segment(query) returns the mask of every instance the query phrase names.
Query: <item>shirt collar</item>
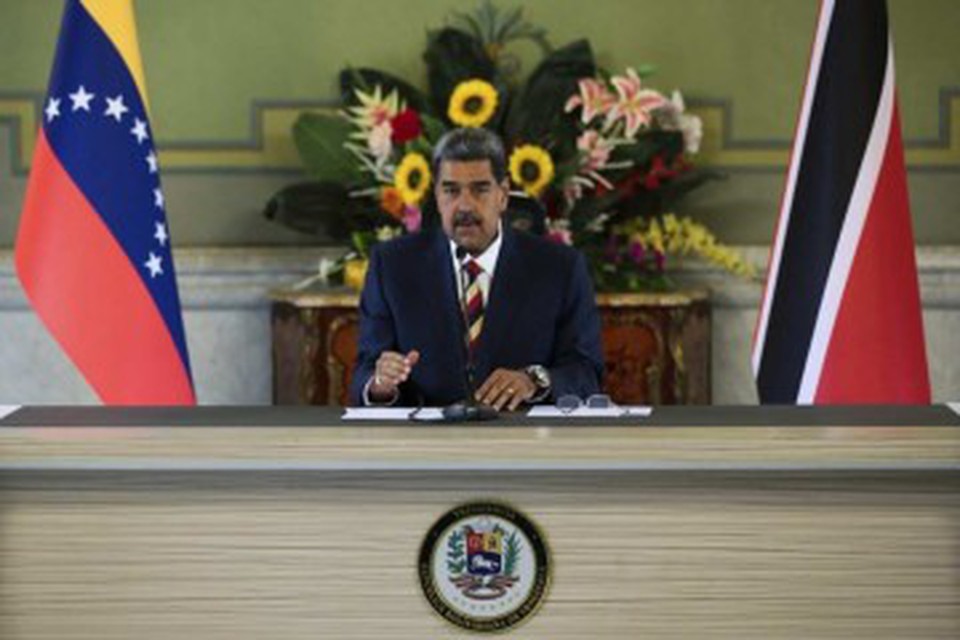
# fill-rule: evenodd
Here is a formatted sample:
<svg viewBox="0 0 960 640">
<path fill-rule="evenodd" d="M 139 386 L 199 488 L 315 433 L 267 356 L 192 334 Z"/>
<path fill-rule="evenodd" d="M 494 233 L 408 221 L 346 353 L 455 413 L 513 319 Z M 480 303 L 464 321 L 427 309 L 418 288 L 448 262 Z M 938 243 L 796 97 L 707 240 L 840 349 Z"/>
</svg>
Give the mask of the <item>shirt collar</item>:
<svg viewBox="0 0 960 640">
<path fill-rule="evenodd" d="M 483 270 L 487 274 L 492 277 L 494 273 L 502 245 L 503 235 L 503 224 L 501 219 L 498 223 L 498 232 L 496 237 L 482 254 L 473 258 Z M 451 240 L 449 240 L 451 255 L 455 263 L 457 263 L 456 253 L 457 245 Z"/>
</svg>

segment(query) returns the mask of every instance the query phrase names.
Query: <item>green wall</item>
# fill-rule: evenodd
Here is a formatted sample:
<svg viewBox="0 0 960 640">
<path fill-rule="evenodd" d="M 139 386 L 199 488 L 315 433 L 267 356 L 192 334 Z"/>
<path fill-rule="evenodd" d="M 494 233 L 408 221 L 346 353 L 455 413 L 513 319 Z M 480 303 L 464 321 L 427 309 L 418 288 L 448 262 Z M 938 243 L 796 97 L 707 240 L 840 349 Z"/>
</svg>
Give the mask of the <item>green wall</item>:
<svg viewBox="0 0 960 640">
<path fill-rule="evenodd" d="M 336 72 L 347 63 L 383 68 L 422 85 L 425 73 L 420 58 L 427 28 L 440 25 L 450 10 L 471 8 L 475 3 L 440 0 L 138 0 L 136 6 L 155 129 L 162 150 L 195 150 L 255 147 L 260 133 L 254 104 L 334 101 Z M 730 127 L 724 134 L 732 144 L 786 150 L 792 132 L 819 3 L 814 0 L 526 0 L 527 18 L 547 28 L 554 45 L 587 36 L 603 64 L 615 70 L 631 64 L 653 63 L 660 69 L 652 84 L 665 91 L 679 86 L 691 100 L 721 101 L 729 111 Z M 313 242 L 260 220 L 259 208 L 274 189 L 298 178 L 296 170 L 238 169 L 206 160 L 168 170 L 165 181 L 171 226 L 179 245 L 281 244 Z M 945 143 L 951 94 L 960 102 L 960 0 L 890 0 L 901 108 L 908 149 Z M 38 98 L 43 93 L 52 58 L 62 3 L 56 0 L 0 0 L 0 100 Z M 708 218 L 720 234 L 732 242 L 768 243 L 782 184 L 783 167 L 779 162 L 759 161 L 731 169 L 730 179 L 697 193 L 689 209 Z M 911 165 L 911 186 L 918 241 L 928 244 L 960 243 L 960 161 Z M 17 159 L 17 118 L 0 112 L 0 247 L 12 245 L 21 202 L 25 169 Z M 522 59 L 535 60 L 533 47 L 517 47 Z"/>
</svg>

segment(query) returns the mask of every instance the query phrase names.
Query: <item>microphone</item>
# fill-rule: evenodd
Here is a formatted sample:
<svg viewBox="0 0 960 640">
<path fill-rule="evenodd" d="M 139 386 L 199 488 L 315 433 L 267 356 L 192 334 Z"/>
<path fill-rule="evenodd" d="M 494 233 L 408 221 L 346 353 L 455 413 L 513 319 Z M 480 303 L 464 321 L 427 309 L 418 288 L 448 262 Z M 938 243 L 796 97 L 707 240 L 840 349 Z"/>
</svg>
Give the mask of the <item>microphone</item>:
<svg viewBox="0 0 960 640">
<path fill-rule="evenodd" d="M 469 282 L 467 273 L 463 263 L 468 253 L 465 248 L 457 246 L 455 253 L 458 265 L 458 276 L 460 283 L 459 303 L 463 328 L 463 344 L 465 356 L 464 382 L 466 397 L 464 401 L 447 406 L 441 411 L 445 421 L 453 422 L 474 421 L 486 421 L 498 418 L 498 413 L 492 406 L 478 403 L 475 397 L 476 388 L 475 377 L 475 365 L 470 344 L 469 332 L 470 332 L 468 309 L 466 297 Z"/>
</svg>

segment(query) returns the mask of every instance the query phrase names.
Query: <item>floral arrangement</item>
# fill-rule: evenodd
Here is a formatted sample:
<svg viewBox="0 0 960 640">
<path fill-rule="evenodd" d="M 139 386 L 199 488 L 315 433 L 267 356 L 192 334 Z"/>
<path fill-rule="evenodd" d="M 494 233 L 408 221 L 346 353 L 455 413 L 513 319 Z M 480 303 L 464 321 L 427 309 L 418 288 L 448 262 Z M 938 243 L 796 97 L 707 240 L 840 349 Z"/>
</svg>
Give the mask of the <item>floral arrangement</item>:
<svg viewBox="0 0 960 640">
<path fill-rule="evenodd" d="M 343 108 L 335 114 L 303 113 L 294 126 L 294 139 L 312 180 L 285 188 L 271 199 L 265 215 L 293 228 L 352 242 L 352 251 L 325 275 L 358 286 L 370 245 L 437 222 L 431 194 L 430 151 L 450 127 L 487 127 L 499 133 L 508 147 L 511 187 L 536 202 L 545 214 L 545 231 L 552 240 L 576 246 L 588 256 L 598 290 L 662 290 L 671 286 L 666 269 L 667 257 L 693 254 L 746 277 L 754 274 L 753 266 L 720 242 L 701 224 L 675 213 L 676 202 L 685 194 L 720 175 L 693 165 L 702 138 L 701 120 L 687 112 L 679 90 L 668 97 L 646 85 L 653 68 L 629 68 L 616 75 L 597 68 L 589 43 L 583 39 L 554 50 L 543 30 L 525 21 L 520 8 L 502 12 L 487 1 L 470 14 L 454 14 L 448 26 L 429 33 L 425 55 L 429 91 L 423 92 L 403 80 L 373 69 L 346 69 L 339 74 Z M 519 62 L 507 49 L 511 42 L 527 39 L 538 44 L 544 56 L 524 83 L 518 82 Z"/>
</svg>

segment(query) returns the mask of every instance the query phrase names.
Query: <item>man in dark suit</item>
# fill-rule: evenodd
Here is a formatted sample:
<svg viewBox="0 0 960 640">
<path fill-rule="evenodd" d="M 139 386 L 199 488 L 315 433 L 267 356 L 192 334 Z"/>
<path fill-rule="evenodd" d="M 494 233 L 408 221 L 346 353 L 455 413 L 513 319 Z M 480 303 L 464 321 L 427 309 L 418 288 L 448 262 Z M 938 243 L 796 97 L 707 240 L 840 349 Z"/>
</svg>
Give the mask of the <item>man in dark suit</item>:
<svg viewBox="0 0 960 640">
<path fill-rule="evenodd" d="M 602 368 L 600 325 L 592 287 L 584 257 L 574 249 L 509 229 L 500 219 L 507 207 L 509 186 L 503 145 L 496 135 L 483 129 L 457 129 L 444 136 L 435 148 L 433 161 L 434 189 L 442 226 L 378 245 L 372 253 L 360 305 L 361 315 L 359 349 L 351 387 L 352 404 L 445 405 L 464 400 L 469 386 L 465 372 L 471 372 L 477 401 L 498 409 L 515 409 L 523 403 L 548 402 L 568 393 L 584 397 L 599 391 Z"/>
</svg>

